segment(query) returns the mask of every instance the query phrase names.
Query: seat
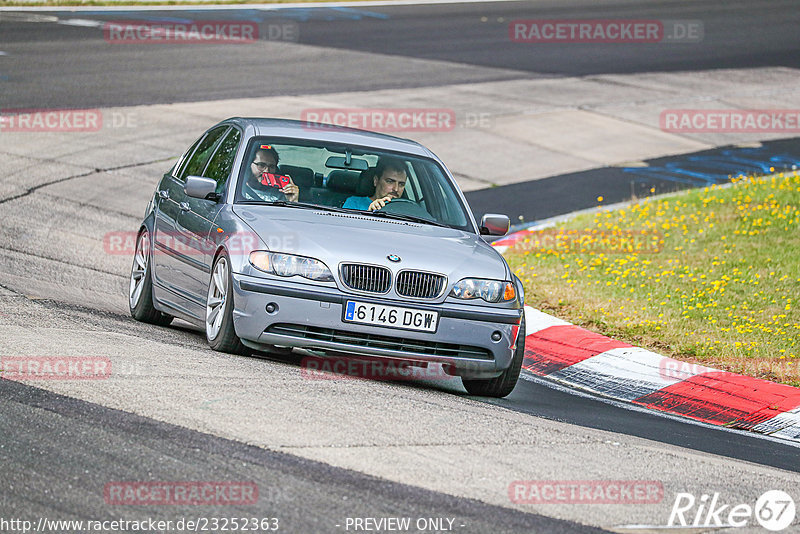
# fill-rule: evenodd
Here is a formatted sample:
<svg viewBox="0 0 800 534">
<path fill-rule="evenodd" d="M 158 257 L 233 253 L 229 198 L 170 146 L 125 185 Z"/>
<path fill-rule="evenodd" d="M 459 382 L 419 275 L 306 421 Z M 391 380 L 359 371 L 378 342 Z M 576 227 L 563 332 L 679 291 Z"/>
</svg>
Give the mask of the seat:
<svg viewBox="0 0 800 534">
<path fill-rule="evenodd" d="M 375 173 L 375 167 L 371 167 L 366 169 L 360 173 L 359 180 L 356 189 L 355 196 L 361 196 L 372 197 L 375 191 L 374 179 Z"/>
<path fill-rule="evenodd" d="M 340 207 L 348 197 L 355 195 L 359 180 L 360 172 L 338 169 L 330 172 L 327 179 L 325 188 L 314 192 L 312 202 L 332 206 Z"/>
<path fill-rule="evenodd" d="M 353 171 L 337 169 L 330 172 L 327 180 L 326 185 L 329 190 L 344 193 L 348 193 L 352 195 L 356 194 L 356 189 L 358 185 L 360 174 L 358 171 Z"/>
</svg>

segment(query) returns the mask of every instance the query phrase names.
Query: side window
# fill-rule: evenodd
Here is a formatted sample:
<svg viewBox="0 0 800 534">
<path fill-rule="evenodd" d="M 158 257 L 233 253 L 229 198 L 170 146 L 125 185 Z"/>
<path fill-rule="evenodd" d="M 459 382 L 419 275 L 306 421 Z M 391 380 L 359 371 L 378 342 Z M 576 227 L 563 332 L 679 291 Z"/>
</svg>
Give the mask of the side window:
<svg viewBox="0 0 800 534">
<path fill-rule="evenodd" d="M 198 144 L 203 140 L 204 136 L 202 136 L 196 140 L 194 144 L 182 155 L 180 160 L 176 164 L 171 174 L 177 178 L 180 178 L 185 167 L 190 157 L 194 152 Z"/>
<path fill-rule="evenodd" d="M 421 197 L 416 186 L 416 176 L 414 172 L 413 166 L 407 162 L 406 165 L 406 173 L 407 179 L 404 191 L 406 197 L 411 200 L 416 202 L 420 201 L 418 199 Z"/>
<path fill-rule="evenodd" d="M 446 179 L 438 169 L 432 164 L 420 162 L 413 164 L 421 191 L 425 199 L 425 207 L 438 221 L 452 226 L 465 227 L 468 223 L 458 198 L 452 188 L 447 187 Z"/>
<path fill-rule="evenodd" d="M 199 144 L 185 167 L 181 172 L 180 179 L 184 179 L 188 176 L 201 174 L 208 160 L 211 155 L 216 143 L 229 127 L 225 125 L 209 131 Z"/>
<path fill-rule="evenodd" d="M 207 166 L 204 176 L 213 179 L 217 182 L 216 192 L 221 195 L 224 190 L 225 185 L 231 173 L 233 166 L 236 153 L 241 137 L 241 133 L 233 127 L 222 142 Z"/>
</svg>

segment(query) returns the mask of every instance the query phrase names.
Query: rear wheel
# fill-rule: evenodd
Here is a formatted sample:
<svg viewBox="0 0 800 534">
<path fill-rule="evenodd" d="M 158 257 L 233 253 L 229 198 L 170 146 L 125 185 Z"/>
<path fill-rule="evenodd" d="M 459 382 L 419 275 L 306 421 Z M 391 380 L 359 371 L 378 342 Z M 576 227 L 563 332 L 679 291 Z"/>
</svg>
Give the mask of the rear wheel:
<svg viewBox="0 0 800 534">
<path fill-rule="evenodd" d="M 207 297 L 206 316 L 206 335 L 208 342 L 212 349 L 223 352 L 236 354 L 247 355 L 250 351 L 241 342 L 234 329 L 232 313 L 233 309 L 233 286 L 230 265 L 227 255 L 223 253 L 215 260 L 211 275 Z"/>
<path fill-rule="evenodd" d="M 153 305 L 150 252 L 150 245 L 149 232 L 145 229 L 139 235 L 137 239 L 129 286 L 129 308 L 132 317 L 143 322 L 165 326 L 171 323 L 173 317 L 157 310 Z"/>
<path fill-rule="evenodd" d="M 519 377 L 524 356 L 525 344 L 525 319 L 523 314 L 519 329 L 513 358 L 510 367 L 503 372 L 500 376 L 486 380 L 462 380 L 464 387 L 470 395 L 502 398 L 511 393 L 516 385 Z"/>
</svg>

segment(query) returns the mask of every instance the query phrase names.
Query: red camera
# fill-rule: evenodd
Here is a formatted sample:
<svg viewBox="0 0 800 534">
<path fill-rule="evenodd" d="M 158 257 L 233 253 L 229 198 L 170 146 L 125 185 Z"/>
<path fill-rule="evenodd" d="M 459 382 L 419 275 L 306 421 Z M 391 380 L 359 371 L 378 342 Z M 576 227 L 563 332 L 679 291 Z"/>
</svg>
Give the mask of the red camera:
<svg viewBox="0 0 800 534">
<path fill-rule="evenodd" d="M 275 174 L 265 172 L 262 173 L 261 182 L 264 185 L 271 187 L 282 188 L 291 183 L 290 178 L 287 176 Z"/>
</svg>

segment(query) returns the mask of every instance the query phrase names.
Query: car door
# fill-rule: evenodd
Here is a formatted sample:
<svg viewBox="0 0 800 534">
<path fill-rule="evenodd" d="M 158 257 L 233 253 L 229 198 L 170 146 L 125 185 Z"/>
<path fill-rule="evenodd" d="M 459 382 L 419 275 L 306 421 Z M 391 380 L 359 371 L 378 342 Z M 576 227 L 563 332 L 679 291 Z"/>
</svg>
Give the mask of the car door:
<svg viewBox="0 0 800 534">
<path fill-rule="evenodd" d="M 209 234 L 216 228 L 213 223 L 223 206 L 222 202 L 195 198 L 186 196 L 184 201 L 190 209 L 180 209 L 176 227 L 191 256 L 193 269 L 186 272 L 185 284 L 192 297 L 201 303 L 204 312 L 206 296 L 215 248 L 214 242 Z M 217 181 L 216 193 L 224 196 L 226 185 L 233 170 L 234 161 L 242 136 L 241 132 L 232 126 L 220 142 L 202 174 L 197 174 Z"/>
<path fill-rule="evenodd" d="M 229 128 L 228 124 L 210 129 L 199 141 L 192 152 L 174 175 L 165 180 L 165 188 L 158 193 L 163 196 L 165 190 L 168 202 L 161 202 L 164 206 L 163 225 L 156 233 L 161 271 L 159 282 L 172 293 L 164 298 L 168 304 L 194 317 L 201 318 L 198 314 L 198 305 L 201 304 L 190 290 L 194 271 L 202 269 L 203 261 L 196 256 L 179 224 L 181 213 L 190 209 L 188 198 L 184 191 L 185 180 L 187 176 L 201 174 L 220 140 Z"/>
<path fill-rule="evenodd" d="M 182 176 L 182 171 L 195 151 L 207 134 L 203 134 L 182 156 L 170 171 L 163 176 L 158 186 L 156 193 L 155 216 L 154 220 L 152 273 L 154 277 L 154 288 L 157 293 L 161 293 L 160 288 L 174 289 L 176 277 L 172 272 L 177 262 L 175 258 L 176 250 L 179 246 L 175 241 L 176 233 L 176 223 L 179 212 L 179 206 L 176 199 L 180 198 L 183 188 L 183 182 L 177 177 Z"/>
</svg>

